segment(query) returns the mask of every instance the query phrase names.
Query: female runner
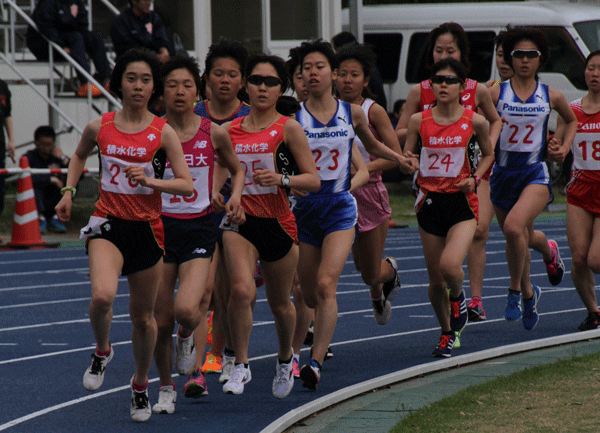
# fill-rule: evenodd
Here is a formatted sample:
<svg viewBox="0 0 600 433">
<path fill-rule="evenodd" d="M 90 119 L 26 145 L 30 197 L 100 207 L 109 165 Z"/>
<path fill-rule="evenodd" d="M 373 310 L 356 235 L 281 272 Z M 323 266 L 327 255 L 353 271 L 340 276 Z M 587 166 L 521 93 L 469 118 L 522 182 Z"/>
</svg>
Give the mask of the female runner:
<svg viewBox="0 0 600 433">
<path fill-rule="evenodd" d="M 279 345 L 278 357 L 272 391 L 276 398 L 285 398 L 293 388 L 292 361 L 292 338 L 295 320 L 295 310 L 290 298 L 293 278 L 298 259 L 298 252 L 295 220 L 290 208 L 285 188 L 293 188 L 316 192 L 320 184 L 315 165 L 303 130 L 297 122 L 278 113 L 276 109 L 277 101 L 287 88 L 287 77 L 285 65 L 282 59 L 276 56 L 256 55 L 248 60 L 246 89 L 249 96 L 251 110 L 249 115 L 226 124 L 236 153 L 243 165 L 246 175 L 242 203 L 246 216 L 246 222 L 240 225 L 227 222 L 222 222 L 224 249 L 231 286 L 227 310 L 230 333 L 235 346 L 235 367 L 230 378 L 223 386 L 224 393 L 242 394 L 245 386 L 252 378 L 248 360 L 248 347 L 252 325 L 252 305 L 256 296 L 254 277 L 255 264 L 259 259 L 264 280 L 267 299 L 274 316 Z M 280 156 L 284 151 L 290 153 L 295 161 L 299 174 L 289 175 L 280 167 Z"/>
<path fill-rule="evenodd" d="M 486 315 L 481 302 L 483 280 L 486 261 L 485 248 L 493 215 L 493 208 L 489 199 L 489 170 L 478 181 L 477 193 L 479 200 L 479 218 L 474 239 L 467 255 L 467 264 L 469 275 L 471 299 L 467 308 L 470 320 L 474 321 L 485 320 Z M 468 37 L 461 26 L 455 23 L 445 23 L 431 31 L 427 58 L 430 66 L 445 58 L 454 58 L 470 70 Z M 475 111 L 480 111 L 490 123 L 490 143 L 495 144 L 502 127 L 502 122 L 495 109 L 486 86 L 468 78 L 465 83 L 465 89 L 461 97 L 461 102 L 465 107 Z M 432 107 L 435 101 L 429 80 L 425 80 L 411 89 L 396 129 L 398 135 L 402 144 L 409 118 L 415 113 L 420 112 Z M 462 299 L 460 308 L 453 311 L 464 311 L 466 302 Z"/>
<path fill-rule="evenodd" d="M 391 302 L 396 296 L 400 283 L 395 257 L 388 257 L 382 260 L 391 213 L 387 191 L 382 181 L 381 171 L 396 168 L 393 162 L 371 156 L 357 137 L 355 142 L 369 171 L 369 182 L 364 186 L 352 191 L 357 203 L 358 217 L 357 234 L 352 250 L 355 266 L 360 271 L 363 281 L 369 286 L 375 321 L 381 325 L 387 323 L 391 314 Z M 368 86 L 371 71 L 375 65 L 375 54 L 364 45 L 356 45 L 340 49 L 337 53 L 338 69 L 336 88 L 341 100 L 360 106 L 369 122 L 369 127 L 375 136 L 395 152 L 401 153 L 400 146 L 388 115 L 384 108 L 374 102 Z"/>
<path fill-rule="evenodd" d="M 330 44 L 322 40 L 301 43 L 299 53 L 304 81 L 308 88 L 309 96 L 296 116 L 307 136 L 319 173 L 321 184 L 319 191 L 297 199 L 293 210 L 297 220 L 300 254 L 298 273 L 304 300 L 307 306 L 315 309 L 314 339 L 309 363 L 299 371 L 304 387 L 315 390 L 319 381 L 321 369 L 337 320 L 336 287 L 354 239 L 357 214 L 355 200 L 349 191 L 364 185 L 368 180 L 368 172 L 357 148 L 353 146 L 353 137 L 357 134 L 368 152 L 376 156 L 396 161 L 406 173 L 416 170 L 417 161 L 397 154 L 375 139 L 369 129 L 367 120 L 360 107 L 338 100 L 332 96 L 332 87 L 337 74 L 335 54 Z M 350 178 L 351 163 L 358 167 L 355 176 Z M 305 322 L 301 332 L 306 333 L 309 323 Z"/>
<path fill-rule="evenodd" d="M 194 350 L 195 347 L 204 347 L 206 340 L 202 341 L 201 332 L 196 336 L 178 335 L 177 360 L 183 367 L 176 370 L 189 375 L 188 366 L 202 362 L 202 373 L 222 373 L 219 379 L 222 384 L 227 380 L 234 366 L 235 354 L 227 330 L 226 308 L 229 288 L 222 249 L 222 229 L 217 229 L 217 243 L 210 270 L 208 290 L 212 292 L 211 307 L 213 311 L 212 321 L 212 337 L 211 348 L 207 351 L 205 359 L 203 351 Z M 238 96 L 243 89 L 245 80 L 245 69 L 248 55 L 247 50 L 238 42 L 222 38 L 218 43 L 211 45 L 205 60 L 205 69 L 202 77 L 205 84 L 207 99 L 197 104 L 194 108 L 195 114 L 209 119 L 217 125 L 221 125 L 235 118 L 247 115 L 251 109 L 248 104 L 240 100 Z M 217 228 L 223 217 L 223 212 L 213 214 Z M 231 188 L 228 183 L 224 192 L 227 199 L 231 193 Z M 216 186 L 226 181 L 217 179 Z"/>
<path fill-rule="evenodd" d="M 467 311 L 457 311 L 460 305 L 459 301 L 464 299 L 462 263 L 473 240 L 478 218 L 478 200 L 476 192 L 478 180 L 489 168 L 493 160 L 488 124 L 484 118 L 461 104 L 461 94 L 465 91 L 466 69 L 463 64 L 452 58 L 447 58 L 436 63 L 433 68 L 431 85 L 437 104 L 433 107 L 410 117 L 404 153 L 410 155 L 417 151 L 419 139 L 422 147 L 420 153 L 420 168 L 416 181 L 419 188 L 415 206 L 429 279 L 428 294 L 442 330 L 439 343 L 433 352 L 433 357 L 450 357 L 455 340 L 455 332 L 461 332 L 467 322 Z M 481 151 L 481 157 L 475 171 L 473 166 L 472 149 L 469 145 L 473 134 L 477 137 Z"/>
<path fill-rule="evenodd" d="M 588 89 L 588 94 L 570 104 L 577 119 L 578 127 L 571 149 L 573 153 L 573 163 L 570 181 L 567 185 L 567 235 L 572 255 L 571 277 L 577 292 L 588 312 L 586 319 L 577 327 L 581 331 L 599 328 L 600 322 L 600 315 L 596 298 L 594 273 L 600 273 L 600 234 L 599 228 L 600 204 L 600 49 L 589 54 L 585 63 L 585 78 Z M 565 145 L 560 146 L 562 141 L 557 141 L 555 146 L 551 142 L 547 152 L 561 162 L 570 149 Z M 562 137 L 564 124 L 560 118 L 555 137 Z"/>
<path fill-rule="evenodd" d="M 234 153 L 227 130 L 196 114 L 191 109 L 198 96 L 200 81 L 199 67 L 196 61 L 189 57 L 177 56 L 168 61 L 160 70 L 164 88 L 163 95 L 166 111 L 165 119 L 172 126 L 181 142 L 185 158 L 193 177 L 194 193 L 190 198 L 166 193 L 162 193 L 162 217 L 165 233 L 165 264 L 155 310 L 159 330 L 155 352 L 155 359 L 160 379 L 160 387 L 158 403 L 152 407 L 155 413 L 173 413 L 175 409 L 176 391 L 172 376 L 173 341 L 172 333 L 175 320 L 182 329 L 177 334 L 188 334 L 197 329 L 196 353 L 203 353 L 207 332 L 207 323 L 205 319 L 210 302 L 212 285 L 208 284 L 209 270 L 216 243 L 216 229 L 210 204 L 211 200 L 212 179 L 215 155 L 232 174 L 232 195 L 226 206 L 226 212 L 230 221 L 242 224 L 244 217 L 240 202 L 244 179 L 242 167 Z M 199 397 L 207 394 L 206 380 L 201 370 L 202 357 L 184 369 L 193 371 L 183 390 L 186 397 Z M 172 172 L 168 164 L 165 171 L 165 179 L 172 178 Z M 178 279 L 179 283 L 175 299 L 173 294 Z"/>
<path fill-rule="evenodd" d="M 70 163 L 64 195 L 56 208 L 57 214 L 62 221 L 69 221 L 76 183 L 82 172 L 87 158 L 98 145 L 101 167 L 100 194 L 96 209 L 87 226 L 82 229 L 81 238 L 87 238 L 92 296 L 90 304 L 90 320 L 97 345 L 91 365 L 84 374 L 83 382 L 86 389 L 95 391 L 102 385 L 105 369 L 113 356 L 113 349 L 109 341 L 113 302 L 117 292 L 119 273 L 127 276 L 130 290 L 129 310 L 133 325 L 132 342 L 136 370 L 131 382 L 132 393 L 130 412 L 132 419 L 139 422 L 147 421 L 151 414 L 147 393 L 148 376 L 157 336 L 157 326 L 154 316 L 154 308 L 163 267 L 163 226 L 160 218 L 161 208 L 161 192 L 189 196 L 193 193 L 192 179 L 176 134 L 166 121 L 148 112 L 148 104 L 160 94 L 159 66 L 155 55 L 139 50 L 131 50 L 119 57 L 112 74 L 109 88 L 123 100 L 122 110 L 105 114 L 87 125 Z M 174 178 L 162 180 L 165 162 L 163 151 L 170 162 Z"/>
<path fill-rule="evenodd" d="M 543 254 L 551 284 L 560 284 L 565 270 L 555 241 L 548 241 L 542 232 L 533 230 L 533 221 L 552 199 L 551 183 L 546 162 L 546 136 L 548 120 L 553 108 L 565 122 L 564 146 L 570 148 L 577 126 L 577 120 L 563 94 L 538 82 L 537 71 L 548 58 L 548 48 L 545 36 L 537 29 L 515 28 L 507 31 L 503 43 L 503 53 L 506 61 L 514 69 L 514 76 L 509 80 L 491 88 L 490 92 L 499 114 L 509 123 L 504 127 L 495 150 L 496 156 L 492 175 L 490 179 L 491 198 L 498 221 L 506 239 L 506 250 L 510 279 L 509 291 L 505 316 L 506 320 L 517 320 L 522 316 L 525 329 L 532 330 L 538 322 L 537 303 L 541 293 L 540 288 L 530 282 L 530 246 Z M 520 306 L 521 292 L 523 297 L 523 312 Z"/>
</svg>

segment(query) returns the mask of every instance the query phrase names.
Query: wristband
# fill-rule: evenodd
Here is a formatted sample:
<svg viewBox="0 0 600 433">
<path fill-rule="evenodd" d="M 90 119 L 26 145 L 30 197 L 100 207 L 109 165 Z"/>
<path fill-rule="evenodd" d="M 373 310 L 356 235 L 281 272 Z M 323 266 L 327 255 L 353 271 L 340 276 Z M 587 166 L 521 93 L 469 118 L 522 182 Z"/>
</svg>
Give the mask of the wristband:
<svg viewBox="0 0 600 433">
<path fill-rule="evenodd" d="M 61 192 L 62 195 L 64 195 L 66 191 L 71 191 L 72 193 L 72 198 L 74 198 L 76 194 L 76 188 L 71 186 L 66 186 L 62 188 L 60 192 Z"/>
<path fill-rule="evenodd" d="M 477 186 L 479 186 L 481 181 L 481 178 L 475 175 L 471 175 L 470 177 L 474 179 L 476 187 Z"/>
</svg>

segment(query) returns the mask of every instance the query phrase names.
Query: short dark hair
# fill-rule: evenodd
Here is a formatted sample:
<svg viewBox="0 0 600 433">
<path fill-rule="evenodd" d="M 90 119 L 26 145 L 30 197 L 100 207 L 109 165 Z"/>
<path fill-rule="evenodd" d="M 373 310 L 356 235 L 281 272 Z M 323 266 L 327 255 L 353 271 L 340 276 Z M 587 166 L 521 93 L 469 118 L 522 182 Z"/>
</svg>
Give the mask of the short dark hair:
<svg viewBox="0 0 600 433">
<path fill-rule="evenodd" d="M 342 47 L 349 44 L 357 43 L 356 37 L 350 32 L 346 31 L 342 31 L 332 37 L 332 43 L 333 47 L 336 51 Z"/>
<path fill-rule="evenodd" d="M 369 77 L 376 64 L 377 57 L 371 48 L 363 44 L 350 44 L 342 47 L 336 54 L 337 62 L 339 66 L 343 61 L 351 59 L 358 61 L 361 64 L 363 71 L 365 77 Z"/>
<path fill-rule="evenodd" d="M 135 48 L 127 51 L 118 58 L 112 72 L 109 86 L 109 90 L 121 99 L 123 97 L 121 88 L 123 76 L 128 65 L 135 62 L 145 62 L 150 68 L 153 79 L 154 91 L 149 100 L 149 104 L 153 103 L 162 93 L 162 83 L 160 79 L 160 65 L 156 53 L 144 48 Z"/>
<path fill-rule="evenodd" d="M 537 47 L 541 54 L 540 61 L 540 69 L 548 59 L 548 54 L 549 52 L 547 39 L 544 33 L 540 30 L 534 28 L 522 27 L 516 27 L 507 31 L 502 44 L 504 61 L 512 67 L 512 52 L 517 43 L 524 40 L 528 40 L 534 43 Z M 536 74 L 536 80 L 537 78 L 537 72 Z"/>
<path fill-rule="evenodd" d="M 218 43 L 210 45 L 205 61 L 205 66 L 204 75 L 210 74 L 215 61 L 220 58 L 230 58 L 238 63 L 242 77 L 244 77 L 248 56 L 248 52 L 244 46 L 240 42 L 225 38 L 221 38 Z"/>
<path fill-rule="evenodd" d="M 584 65 L 584 68 L 587 68 L 588 63 L 590 62 L 593 57 L 600 56 L 600 48 L 599 50 L 595 50 L 591 52 L 590 53 L 586 58 Z"/>
<path fill-rule="evenodd" d="M 56 133 L 53 127 L 48 125 L 42 125 L 44 126 L 39 126 L 34 132 L 34 139 L 35 141 L 39 140 L 40 137 L 51 137 L 54 141 L 56 138 Z"/>
<path fill-rule="evenodd" d="M 431 77 L 441 70 L 446 69 L 450 69 L 454 71 L 459 79 L 464 83 L 467 78 L 467 70 L 464 64 L 452 58 L 447 58 L 439 61 L 433 65 L 432 70 Z"/>
<path fill-rule="evenodd" d="M 293 82 L 293 76 L 295 71 L 297 67 L 301 65 L 301 61 L 299 57 L 299 47 L 294 47 L 289 50 L 288 60 L 285 62 L 289 79 Z"/>
<path fill-rule="evenodd" d="M 257 65 L 263 63 L 267 63 L 273 66 L 276 71 L 278 76 L 282 82 L 281 87 L 281 92 L 284 93 L 287 89 L 289 85 L 288 75 L 286 66 L 284 61 L 281 57 L 274 55 L 267 55 L 262 53 L 251 55 L 248 60 L 246 70 L 246 76 L 249 76 Z"/>
<path fill-rule="evenodd" d="M 318 39 L 304 42 L 298 47 L 298 56 L 300 65 L 302 65 L 306 56 L 311 53 L 318 52 L 324 55 L 327 59 L 330 66 L 332 70 L 336 69 L 338 65 L 334 50 L 331 44 L 321 38 Z"/>
<path fill-rule="evenodd" d="M 173 71 L 179 69 L 186 69 L 193 77 L 198 92 L 200 92 L 203 85 L 200 74 L 200 69 L 196 59 L 185 55 L 176 55 L 167 61 L 161 68 L 161 80 L 164 92 L 164 82 L 167 76 Z"/>
<path fill-rule="evenodd" d="M 429 42 L 427 52 L 427 65 L 429 68 L 433 67 L 434 62 L 433 57 L 433 53 L 435 45 L 439 37 L 445 34 L 451 34 L 456 41 L 457 46 L 461 54 L 461 61 L 468 71 L 471 69 L 471 64 L 469 60 L 469 51 L 470 53 L 469 41 L 465 31 L 459 24 L 452 22 L 448 22 L 442 24 L 431 31 L 429 35 Z"/>
<path fill-rule="evenodd" d="M 406 100 L 404 99 L 399 99 L 395 101 L 393 105 L 393 112 L 395 113 L 399 113 L 402 108 L 402 107 L 406 102 Z"/>
</svg>

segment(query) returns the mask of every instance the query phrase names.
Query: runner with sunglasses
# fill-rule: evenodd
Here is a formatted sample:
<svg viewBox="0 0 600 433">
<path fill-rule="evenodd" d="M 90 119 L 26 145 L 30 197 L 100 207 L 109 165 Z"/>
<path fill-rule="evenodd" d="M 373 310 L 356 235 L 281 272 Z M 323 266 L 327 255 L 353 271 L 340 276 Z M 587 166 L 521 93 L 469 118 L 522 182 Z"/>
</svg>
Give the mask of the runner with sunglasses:
<svg viewBox="0 0 600 433">
<path fill-rule="evenodd" d="M 587 317 L 578 327 L 579 332 L 600 327 L 600 314 L 596 297 L 594 273 L 599 273 L 600 243 L 599 218 L 600 212 L 600 49 L 590 53 L 586 59 L 584 72 L 588 93 L 570 104 L 577 118 L 578 127 L 570 150 L 564 142 L 558 141 L 556 146 L 549 146 L 548 154 L 562 160 L 571 149 L 573 154 L 573 162 L 570 180 L 566 187 L 567 199 L 567 216 L 566 221 L 567 235 L 572 256 L 571 278 L 579 296 L 587 310 Z M 561 139 L 564 133 L 564 123 L 560 118 L 555 137 Z"/>
<path fill-rule="evenodd" d="M 462 296 L 453 307 L 453 314 L 468 314 L 468 321 L 481 321 L 487 319 L 482 302 L 482 289 L 486 262 L 485 245 L 488 239 L 489 229 L 493 215 L 493 209 L 489 196 L 489 181 L 490 169 L 481 176 L 477 190 L 477 195 L 479 199 L 479 218 L 473 241 L 467 255 L 467 264 L 471 297 L 468 306 Z M 440 60 L 447 58 L 452 58 L 462 63 L 469 72 L 471 66 L 469 60 L 469 40 L 463 28 L 458 23 L 444 23 L 431 31 L 427 57 L 428 66 L 431 67 Z M 496 111 L 488 90 L 485 85 L 479 83 L 475 80 L 467 78 L 461 98 L 461 104 L 471 110 L 481 112 L 490 123 L 490 139 L 493 146 L 495 144 L 502 128 L 502 122 Z M 436 100 L 432 90 L 430 80 L 425 80 L 411 88 L 396 130 L 402 145 L 409 119 L 412 115 L 430 108 L 435 104 Z M 457 335 L 456 348 L 461 344 Z"/>
<path fill-rule="evenodd" d="M 416 161 L 398 154 L 376 140 L 369 129 L 367 120 L 360 107 L 334 98 L 332 94 L 333 83 L 337 75 L 337 61 L 333 49 L 329 43 L 320 39 L 301 43 L 298 52 L 304 80 L 308 87 L 309 96 L 296 116 L 307 136 L 322 184 L 319 191 L 297 199 L 294 207 L 298 228 L 298 237 L 300 241 L 300 254 L 298 273 L 304 300 L 307 306 L 315 309 L 314 339 L 309 361 L 300 371 L 303 386 L 315 390 L 320 380 L 321 366 L 332 338 L 337 320 L 336 290 L 338 281 L 350 252 L 355 235 L 357 213 L 355 199 L 349 192 L 363 185 L 368 181 L 368 171 L 357 148 L 353 144 L 353 138 L 357 135 L 369 153 L 398 163 L 406 173 L 416 170 Z M 351 164 L 357 168 L 356 174 L 351 178 Z M 309 325 L 307 321 L 300 331 L 305 333 Z"/>
<path fill-rule="evenodd" d="M 279 344 L 278 358 L 271 392 L 278 398 L 285 398 L 293 388 L 292 359 L 292 337 L 295 321 L 295 310 L 290 297 L 294 274 L 298 260 L 297 232 L 294 216 L 290 209 L 286 188 L 293 188 L 311 191 L 318 190 L 320 183 L 315 164 L 302 128 L 297 122 L 276 112 L 276 103 L 288 87 L 287 73 L 283 60 L 277 56 L 255 55 L 248 60 L 246 89 L 249 96 L 251 110 L 248 115 L 226 124 L 236 152 L 246 172 L 242 203 L 246 216 L 245 224 L 238 225 L 222 220 L 223 240 L 231 291 L 227 308 L 230 333 L 235 346 L 235 367 L 230 378 L 223 386 L 224 393 L 242 394 L 245 386 L 252 378 L 248 358 L 248 348 L 252 326 L 252 306 L 257 293 L 254 278 L 255 263 L 260 260 L 268 303 L 273 313 Z M 287 153 L 294 160 L 298 170 L 295 175 L 287 175 L 287 167 L 280 166 L 280 156 Z M 222 170 L 217 164 L 216 170 Z"/>
<path fill-rule="evenodd" d="M 381 172 L 397 167 L 393 162 L 371 156 L 357 137 L 355 142 L 369 171 L 369 182 L 364 186 L 351 192 L 357 202 L 358 213 L 357 236 L 352 248 L 352 253 L 355 265 L 360 272 L 364 283 L 370 286 L 370 295 L 375 321 L 381 325 L 387 323 L 391 314 L 391 302 L 397 294 L 400 287 L 400 280 L 397 263 L 394 257 L 382 258 L 392 210 L 389 205 L 388 193 L 382 181 Z M 375 65 L 375 55 L 370 48 L 363 45 L 355 45 L 342 48 L 335 54 L 339 63 L 336 88 L 341 100 L 360 106 L 369 122 L 369 127 L 377 139 L 381 140 L 388 147 L 396 152 L 401 153 L 400 146 L 388 115 L 384 108 L 376 103 L 368 87 L 371 71 Z"/>
<path fill-rule="evenodd" d="M 502 45 L 505 61 L 514 69 L 514 77 L 491 88 L 490 92 L 499 114 L 507 120 L 495 149 L 495 162 L 490 182 L 491 198 L 498 221 L 506 240 L 506 252 L 510 281 L 505 318 L 513 321 L 522 317 L 524 328 L 529 331 L 535 327 L 539 319 L 537 305 L 541 292 L 540 287 L 530 282 L 530 247 L 542 253 L 551 285 L 558 285 L 561 281 L 565 270 L 556 242 L 547 239 L 544 233 L 533 229 L 534 220 L 553 198 L 549 171 L 545 161 L 548 147 L 546 141 L 547 127 L 551 110 L 555 109 L 565 123 L 564 146 L 570 147 L 577 127 L 577 120 L 563 94 L 539 82 L 537 72 L 549 56 L 545 35 L 537 29 L 515 28 L 507 31 Z M 523 309 L 521 309 L 521 295 L 523 299 Z"/>
<path fill-rule="evenodd" d="M 473 240 L 478 218 L 478 198 L 476 192 L 480 179 L 493 163 L 493 153 L 489 136 L 489 127 L 484 117 L 461 105 L 461 95 L 466 85 L 466 67 L 455 59 L 448 58 L 435 63 L 430 82 L 437 103 L 432 108 L 412 115 L 409 122 L 404 154 L 411 155 L 420 151 L 420 169 L 417 176 L 418 193 L 415 206 L 429 279 L 428 295 L 442 331 L 439 342 L 433 353 L 433 357 L 450 357 L 455 343 L 455 332 L 461 332 L 467 322 L 467 314 L 451 314 L 459 302 L 464 299 L 462 264 Z M 474 134 L 482 151 L 476 170 L 473 164 L 473 147 L 469 145 Z"/>
</svg>

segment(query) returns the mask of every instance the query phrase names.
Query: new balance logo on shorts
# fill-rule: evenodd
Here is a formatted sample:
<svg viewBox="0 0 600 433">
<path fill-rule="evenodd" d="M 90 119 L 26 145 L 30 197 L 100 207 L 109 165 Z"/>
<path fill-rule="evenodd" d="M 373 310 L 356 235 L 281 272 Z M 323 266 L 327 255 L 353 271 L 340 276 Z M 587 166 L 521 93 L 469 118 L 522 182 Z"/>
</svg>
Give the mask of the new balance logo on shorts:
<svg viewBox="0 0 600 433">
<path fill-rule="evenodd" d="M 207 251 L 203 248 L 197 248 L 192 252 L 195 254 L 205 254 Z"/>
</svg>

